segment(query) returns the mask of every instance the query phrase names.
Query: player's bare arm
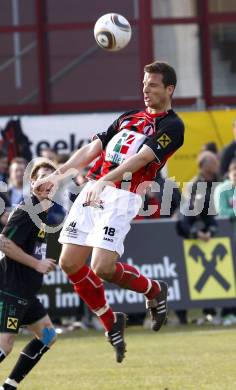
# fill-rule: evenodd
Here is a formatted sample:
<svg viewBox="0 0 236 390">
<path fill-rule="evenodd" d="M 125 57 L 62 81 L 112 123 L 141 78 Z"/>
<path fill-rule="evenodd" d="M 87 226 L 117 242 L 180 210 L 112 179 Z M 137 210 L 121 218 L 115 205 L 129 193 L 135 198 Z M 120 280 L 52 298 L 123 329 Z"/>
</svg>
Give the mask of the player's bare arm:
<svg viewBox="0 0 236 390">
<path fill-rule="evenodd" d="M 5 236 L 2 234 L 0 234 L 0 250 L 8 257 L 12 259 L 17 262 L 32 268 L 36 271 L 40 273 L 47 273 L 55 269 L 56 265 L 55 264 L 55 260 L 47 258 L 46 259 L 38 260 L 24 251 L 10 239 Z"/>
<path fill-rule="evenodd" d="M 95 139 L 90 143 L 84 146 L 78 150 L 73 154 L 69 160 L 60 167 L 59 172 L 63 174 L 70 170 L 74 168 L 76 169 L 80 169 L 84 168 L 89 165 L 92 161 L 100 155 L 102 151 L 102 144 L 100 140 L 99 139 Z"/>
<path fill-rule="evenodd" d="M 75 152 L 71 158 L 58 169 L 47 177 L 48 178 L 38 180 L 34 183 L 33 188 L 34 193 L 37 194 L 37 192 L 51 190 L 53 186 L 55 186 L 69 175 L 73 176 L 77 175 L 79 170 L 84 168 L 89 165 L 92 161 L 100 155 L 102 151 L 102 142 L 98 139 L 94 139 L 91 143 L 84 146 Z"/>
<path fill-rule="evenodd" d="M 119 181 L 123 179 L 126 173 L 134 173 L 151 162 L 155 159 L 155 155 L 153 151 L 148 146 L 144 145 L 139 152 L 135 155 L 130 157 L 126 160 L 123 163 L 113 170 L 99 179 L 98 181 L 94 183 L 93 187 L 88 190 L 86 201 L 88 203 L 95 202 L 99 200 L 99 196 L 106 185 L 113 185 L 114 182 Z"/>
</svg>

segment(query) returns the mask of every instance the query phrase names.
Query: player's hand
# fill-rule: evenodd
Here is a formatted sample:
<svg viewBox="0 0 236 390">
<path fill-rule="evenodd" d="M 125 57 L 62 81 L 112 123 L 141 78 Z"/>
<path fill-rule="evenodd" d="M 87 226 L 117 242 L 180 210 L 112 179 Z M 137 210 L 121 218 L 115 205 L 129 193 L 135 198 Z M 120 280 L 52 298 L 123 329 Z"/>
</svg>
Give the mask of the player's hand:
<svg viewBox="0 0 236 390">
<path fill-rule="evenodd" d="M 98 180 L 91 186 L 87 192 L 86 197 L 86 202 L 85 202 L 87 205 L 100 204 L 100 196 L 102 192 L 106 185 L 107 184 L 103 181 L 100 181 Z"/>
<path fill-rule="evenodd" d="M 58 188 L 59 178 L 60 175 L 56 174 L 55 175 L 55 172 L 50 175 L 44 178 L 39 179 L 35 181 L 32 187 L 33 191 L 34 194 L 40 196 L 51 198 L 53 197 L 56 192 Z"/>
<path fill-rule="evenodd" d="M 50 258 L 45 258 L 47 259 L 37 260 L 37 264 L 35 270 L 40 273 L 45 274 L 50 273 L 48 272 L 52 271 L 56 269 L 56 262 L 55 260 Z"/>
</svg>

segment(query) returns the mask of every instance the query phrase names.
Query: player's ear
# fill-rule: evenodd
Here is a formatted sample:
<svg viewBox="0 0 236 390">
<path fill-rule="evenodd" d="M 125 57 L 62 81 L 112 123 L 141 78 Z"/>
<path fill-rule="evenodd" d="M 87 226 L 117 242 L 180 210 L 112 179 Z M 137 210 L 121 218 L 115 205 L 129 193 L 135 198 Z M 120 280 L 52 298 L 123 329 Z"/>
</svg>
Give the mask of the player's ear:
<svg viewBox="0 0 236 390">
<path fill-rule="evenodd" d="M 167 88 L 166 88 L 169 95 L 170 96 L 172 96 L 174 92 L 175 87 L 173 86 L 175 85 L 168 85 Z"/>
</svg>

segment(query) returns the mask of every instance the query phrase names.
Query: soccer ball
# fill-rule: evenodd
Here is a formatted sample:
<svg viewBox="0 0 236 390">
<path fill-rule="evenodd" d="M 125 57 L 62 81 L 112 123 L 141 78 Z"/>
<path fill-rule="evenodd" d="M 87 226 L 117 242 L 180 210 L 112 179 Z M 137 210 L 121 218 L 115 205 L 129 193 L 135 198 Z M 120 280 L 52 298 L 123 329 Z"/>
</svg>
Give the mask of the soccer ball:
<svg viewBox="0 0 236 390">
<path fill-rule="evenodd" d="M 127 19 L 121 15 L 114 13 L 110 13 L 104 15 L 98 19 L 94 27 L 94 36 L 96 41 L 100 47 L 108 51 L 118 51 L 124 48 L 129 42 L 131 38 L 131 27 Z"/>
</svg>

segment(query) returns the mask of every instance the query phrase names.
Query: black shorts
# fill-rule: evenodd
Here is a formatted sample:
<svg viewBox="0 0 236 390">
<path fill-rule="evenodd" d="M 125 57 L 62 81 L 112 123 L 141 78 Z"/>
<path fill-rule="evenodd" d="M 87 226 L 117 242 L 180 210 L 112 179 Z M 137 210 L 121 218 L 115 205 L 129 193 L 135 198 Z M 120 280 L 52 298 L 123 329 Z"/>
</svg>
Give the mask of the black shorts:
<svg viewBox="0 0 236 390">
<path fill-rule="evenodd" d="M 34 297 L 30 300 L 24 299 L 8 292 L 4 292 L 0 290 L 0 333 L 18 333 L 20 327 L 24 325 L 29 325 L 34 323 L 38 321 L 44 317 L 47 313 L 43 306 L 38 298 Z"/>
</svg>

